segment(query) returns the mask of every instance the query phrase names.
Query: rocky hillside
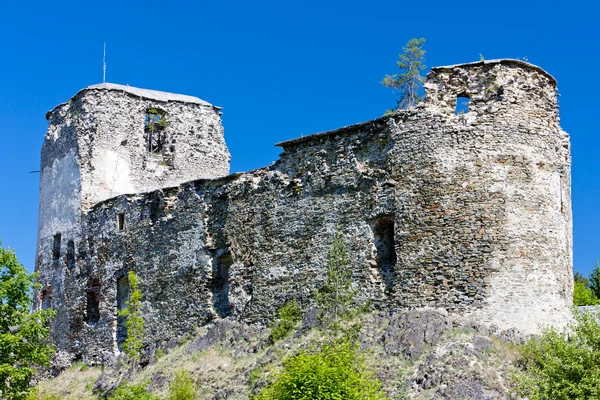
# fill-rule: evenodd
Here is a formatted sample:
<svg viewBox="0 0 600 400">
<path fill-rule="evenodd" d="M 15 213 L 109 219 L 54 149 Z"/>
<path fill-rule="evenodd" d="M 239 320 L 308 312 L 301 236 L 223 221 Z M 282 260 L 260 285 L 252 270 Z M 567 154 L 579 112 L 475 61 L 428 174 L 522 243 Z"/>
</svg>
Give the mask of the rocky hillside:
<svg viewBox="0 0 600 400">
<path fill-rule="evenodd" d="M 361 350 L 366 354 L 368 367 L 383 384 L 384 389 L 390 399 L 508 399 L 511 386 L 509 379 L 517 357 L 516 344 L 522 339 L 513 332 L 496 332 L 475 324 L 458 324 L 446 314 L 436 309 L 397 312 L 393 314 L 380 312 L 370 313 L 359 318 L 361 325 L 359 339 Z M 127 360 L 119 358 L 103 368 L 75 364 L 56 377 L 38 384 L 39 399 L 97 399 L 101 394 L 108 395 L 123 381 L 143 385 L 153 394 L 165 399 L 174 372 L 183 369 L 190 372 L 198 388 L 201 399 L 248 399 L 258 392 L 281 366 L 282 360 L 310 344 L 322 340 L 324 334 L 315 326 L 316 320 L 309 312 L 290 336 L 273 344 L 270 338 L 270 330 L 261 326 L 249 326 L 226 319 L 219 320 L 195 332 L 180 343 L 167 343 L 148 364 L 133 370 Z"/>
</svg>

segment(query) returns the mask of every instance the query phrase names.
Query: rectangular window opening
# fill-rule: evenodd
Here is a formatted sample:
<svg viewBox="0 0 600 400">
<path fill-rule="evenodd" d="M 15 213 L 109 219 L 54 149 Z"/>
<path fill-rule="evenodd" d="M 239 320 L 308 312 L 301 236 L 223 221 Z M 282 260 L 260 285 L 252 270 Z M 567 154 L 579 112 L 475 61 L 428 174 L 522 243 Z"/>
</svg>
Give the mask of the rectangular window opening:
<svg viewBox="0 0 600 400">
<path fill-rule="evenodd" d="M 88 288 L 86 290 L 86 316 L 85 321 L 89 323 L 95 323 L 99 321 L 100 315 L 100 292 L 101 286 L 99 280 L 96 278 L 89 280 Z"/>
<path fill-rule="evenodd" d="M 117 214 L 117 230 L 119 231 L 123 231 L 125 228 L 125 214 L 124 212 Z"/>
<path fill-rule="evenodd" d="M 465 94 L 457 96 L 456 103 L 456 115 L 461 115 L 469 112 L 469 108 L 470 98 L 466 95 Z"/>
<path fill-rule="evenodd" d="M 52 261 L 54 262 L 58 262 L 60 258 L 61 246 L 61 234 L 59 233 L 54 235 L 53 240 Z"/>
<path fill-rule="evenodd" d="M 144 123 L 145 127 L 144 129 L 146 142 L 146 150 L 151 153 L 160 153 L 162 152 L 166 142 L 166 113 L 158 108 L 151 108 L 147 110 Z"/>
</svg>

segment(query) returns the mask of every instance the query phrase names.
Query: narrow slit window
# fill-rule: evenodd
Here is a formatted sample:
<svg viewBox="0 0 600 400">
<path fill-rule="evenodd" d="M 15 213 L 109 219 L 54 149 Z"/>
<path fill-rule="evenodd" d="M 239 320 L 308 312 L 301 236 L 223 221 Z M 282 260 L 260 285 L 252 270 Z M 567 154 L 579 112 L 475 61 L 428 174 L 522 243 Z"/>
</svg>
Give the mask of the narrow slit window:
<svg viewBox="0 0 600 400">
<path fill-rule="evenodd" d="M 99 321 L 100 315 L 100 291 L 101 287 L 100 283 L 98 279 L 90 279 L 88 287 L 86 290 L 86 316 L 85 321 L 91 323 L 95 323 Z"/>
<path fill-rule="evenodd" d="M 54 235 L 53 240 L 52 260 L 55 262 L 58 262 L 60 258 L 61 246 L 61 234 L 59 233 Z"/>
<path fill-rule="evenodd" d="M 119 213 L 117 216 L 117 230 L 119 231 L 123 231 L 125 228 L 125 213 L 123 212 L 124 213 Z"/>
<path fill-rule="evenodd" d="M 156 108 L 151 108 L 147 110 L 144 123 L 145 127 L 146 150 L 151 153 L 162 153 L 166 140 L 166 116 L 164 111 Z"/>
<path fill-rule="evenodd" d="M 456 102 L 456 115 L 459 115 L 464 114 L 469 112 L 469 108 L 470 98 L 465 95 L 461 95 L 457 97 Z"/>
<path fill-rule="evenodd" d="M 66 254 L 67 260 L 67 265 L 68 269 L 72 269 L 75 265 L 75 248 L 74 243 L 71 239 L 67 244 L 67 250 Z"/>
</svg>

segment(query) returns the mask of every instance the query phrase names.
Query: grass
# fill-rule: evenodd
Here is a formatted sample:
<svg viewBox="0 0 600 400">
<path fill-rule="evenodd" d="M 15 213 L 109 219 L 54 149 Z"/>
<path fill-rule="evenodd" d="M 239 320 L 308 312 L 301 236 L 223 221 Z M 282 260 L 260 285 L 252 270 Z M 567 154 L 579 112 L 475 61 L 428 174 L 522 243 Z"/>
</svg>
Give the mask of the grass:
<svg viewBox="0 0 600 400">
<path fill-rule="evenodd" d="M 101 372 L 100 368 L 89 367 L 82 363 L 76 363 L 57 377 L 51 380 L 44 381 L 36 386 L 39 400 L 49 400 L 55 398 L 67 400 L 96 400 L 97 398 L 92 392 L 93 387 Z"/>
</svg>

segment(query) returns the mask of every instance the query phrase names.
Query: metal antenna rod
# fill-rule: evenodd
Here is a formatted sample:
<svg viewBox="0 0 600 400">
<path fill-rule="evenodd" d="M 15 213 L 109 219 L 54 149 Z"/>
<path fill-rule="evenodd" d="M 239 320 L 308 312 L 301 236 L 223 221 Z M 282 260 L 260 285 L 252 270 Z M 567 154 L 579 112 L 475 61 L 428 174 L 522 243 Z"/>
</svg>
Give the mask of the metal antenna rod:
<svg viewBox="0 0 600 400">
<path fill-rule="evenodd" d="M 104 42 L 104 47 L 103 64 L 103 83 L 107 82 L 106 81 L 106 42 Z"/>
</svg>

